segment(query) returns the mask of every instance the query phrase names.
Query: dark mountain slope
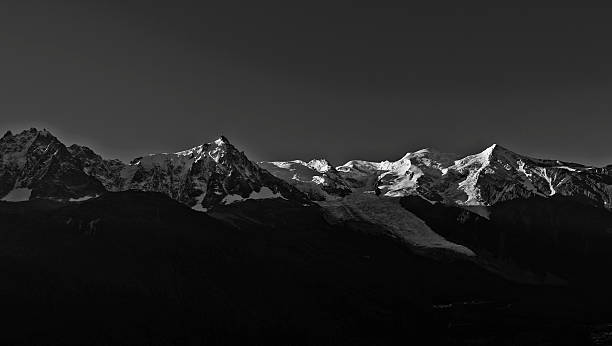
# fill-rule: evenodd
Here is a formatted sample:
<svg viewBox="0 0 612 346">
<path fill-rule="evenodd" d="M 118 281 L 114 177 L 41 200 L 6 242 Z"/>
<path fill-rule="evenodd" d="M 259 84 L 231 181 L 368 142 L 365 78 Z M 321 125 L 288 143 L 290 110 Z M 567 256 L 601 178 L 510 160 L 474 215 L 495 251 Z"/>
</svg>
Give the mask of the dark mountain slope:
<svg viewBox="0 0 612 346">
<path fill-rule="evenodd" d="M 0 281 L 4 290 L 0 299 L 8 314 L 15 317 L 11 329 L 0 336 L 5 343 L 112 344 L 237 344 L 262 342 L 268 344 L 389 344 L 416 341 L 426 345 L 440 341 L 438 332 L 446 327 L 447 320 L 438 320 L 430 307 L 440 301 L 505 299 L 521 290 L 467 262 L 440 263 L 413 255 L 401 245 L 383 237 L 373 236 L 368 224 L 329 226 L 317 207 L 307 207 L 281 199 L 253 201 L 217 208 L 212 217 L 195 211 L 161 194 L 129 191 L 109 194 L 83 202 L 67 204 L 45 201 L 0 203 L 0 265 L 7 273 Z"/>
<path fill-rule="evenodd" d="M 567 281 L 570 289 L 587 305 L 584 309 L 597 314 L 611 315 L 612 305 L 607 298 L 612 282 L 605 271 L 612 263 L 612 214 L 601 207 L 593 207 L 589 201 L 563 196 L 554 196 L 550 198 L 535 197 L 530 199 L 506 201 L 495 205 L 492 209 L 489 220 L 461 208 L 437 204 L 433 205 L 417 197 L 404 197 L 401 202 L 403 206 L 420 217 L 433 229 L 452 241 L 468 246 L 476 251 L 483 258 L 494 259 L 515 267 L 542 275 L 550 273 Z"/>
</svg>

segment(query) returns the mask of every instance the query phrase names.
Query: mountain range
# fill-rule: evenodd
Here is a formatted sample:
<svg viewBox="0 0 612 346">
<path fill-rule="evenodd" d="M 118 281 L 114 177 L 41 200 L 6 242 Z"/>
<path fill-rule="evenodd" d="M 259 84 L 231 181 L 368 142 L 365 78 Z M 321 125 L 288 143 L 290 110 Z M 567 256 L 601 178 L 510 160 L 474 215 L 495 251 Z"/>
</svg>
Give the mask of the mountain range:
<svg viewBox="0 0 612 346">
<path fill-rule="evenodd" d="M 370 193 L 385 197 L 418 196 L 432 203 L 472 207 L 488 207 L 504 201 L 537 196 L 548 197 L 556 195 L 578 197 L 595 206 L 612 210 L 612 165 L 604 167 L 592 167 L 574 163 L 532 158 L 515 153 L 499 145 L 495 144 L 476 154 L 461 157 L 428 149 L 408 153 L 399 160 L 377 162 L 354 160 L 335 167 L 325 159 L 297 160 L 278 162 L 252 162 L 223 136 L 213 141 L 176 153 L 146 154 L 127 163 L 105 159 L 89 148 L 75 144 L 67 147 L 47 131 L 33 128 L 14 135 L 9 131 L 0 140 L 0 196 L 5 200 L 26 200 L 32 198 L 41 198 L 82 200 L 96 196 L 106 191 L 136 190 L 161 192 L 180 202 L 197 209 L 206 209 L 215 205 L 232 203 L 247 199 L 268 198 L 284 198 L 302 202 L 339 200 L 351 194 Z"/>
<path fill-rule="evenodd" d="M 146 154 L 127 163 L 102 157 L 89 148 L 75 144 L 67 146 L 49 132 L 32 128 L 16 134 L 9 131 L 0 140 L 0 266 L 16 271 L 13 295 L 53 305 L 30 287 L 47 287 L 51 301 L 59 299 L 100 312 L 100 320 L 92 317 L 93 326 L 74 317 L 54 326 L 60 330 L 75 323 L 88 332 L 57 343 L 79 343 L 97 333 L 138 343 L 149 334 L 172 343 L 194 343 L 179 336 L 201 328 L 200 323 L 215 325 L 198 337 L 219 342 L 239 330 L 236 344 L 252 338 L 286 344 L 284 338 L 304 334 L 303 344 L 338 344 L 336 336 L 351 337 L 349 344 L 389 343 L 408 329 L 420 338 L 453 344 L 499 344 L 526 332 L 529 338 L 582 343 L 585 330 L 569 329 L 559 332 L 565 323 L 576 324 L 566 311 L 579 311 L 586 316 L 579 325 L 612 318 L 612 304 L 602 303 L 612 285 L 603 271 L 612 261 L 612 166 L 594 167 L 561 161 L 530 158 L 494 144 L 481 152 L 463 157 L 427 149 L 407 153 L 400 160 L 376 162 L 355 159 L 337 167 L 325 159 L 253 162 L 224 136 L 177 153 Z M 129 300 L 133 315 L 110 323 L 112 312 L 102 307 Z M 114 322 L 126 327 L 135 315 L 146 328 L 130 333 L 106 331 Z M 560 307 L 553 326 L 539 324 L 551 310 L 539 305 L 543 300 Z M 523 314 L 533 315 L 537 328 L 518 321 Z M 151 306 L 164 305 L 164 314 L 150 312 Z M 24 272 L 42 273 L 35 283 Z M 176 325 L 167 318 L 178 313 L 181 323 Z M 16 334 L 5 340 L 12 344 L 20 337 Z M 504 325 L 489 325 L 492 316 Z M 75 316 L 88 312 L 74 307 Z M 484 308 L 472 301 L 492 303 Z M 476 319 L 471 309 L 481 309 Z"/>
<path fill-rule="evenodd" d="M 253 163 L 224 136 L 181 152 L 149 154 L 138 157 L 127 163 L 103 158 L 89 148 L 75 144 L 67 147 L 46 130 L 32 129 L 16 134 L 8 132 L 0 140 L 0 200 L 19 201 L 39 198 L 75 202 L 88 200 L 104 193 L 132 190 L 161 193 L 196 210 L 205 212 L 216 207 L 250 200 L 279 198 L 307 205 L 318 203 L 330 218 L 339 221 L 358 219 L 381 225 L 390 235 L 418 248 L 442 248 L 470 256 L 476 254 L 465 246 L 448 242 L 415 216 L 398 205 L 399 197 L 416 196 L 432 205 L 439 204 L 459 207 L 488 219 L 491 208 L 500 202 L 537 197 L 565 196 L 577 199 L 592 206 L 608 210 L 612 209 L 612 166 L 598 168 L 572 163 L 526 157 L 495 144 L 476 154 L 461 157 L 428 149 L 408 153 L 398 160 L 377 162 L 354 160 L 335 167 L 325 159 L 266 162 Z"/>
</svg>

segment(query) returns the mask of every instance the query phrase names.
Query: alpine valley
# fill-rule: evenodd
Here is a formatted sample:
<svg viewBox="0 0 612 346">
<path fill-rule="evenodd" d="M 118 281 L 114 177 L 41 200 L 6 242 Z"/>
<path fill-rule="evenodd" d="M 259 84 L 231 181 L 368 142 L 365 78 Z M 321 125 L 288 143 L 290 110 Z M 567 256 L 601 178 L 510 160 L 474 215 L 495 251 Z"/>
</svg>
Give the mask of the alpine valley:
<svg viewBox="0 0 612 346">
<path fill-rule="evenodd" d="M 612 166 L 592 167 L 574 163 L 527 157 L 495 144 L 466 157 L 426 149 L 410 152 L 397 160 L 378 162 L 355 160 L 336 166 L 324 159 L 253 162 L 224 136 L 177 153 L 145 154 L 128 163 L 101 157 L 92 149 L 76 144 L 67 146 L 46 130 L 31 129 L 15 134 L 9 131 L 0 140 L 0 269 L 0 301 L 9 320 L 0 336 L 1 344 L 131 344 L 181 344 L 386 345 L 394 344 L 505 345 L 590 345 L 611 342 L 612 301 L 609 297 L 612 281 L 606 273 L 612 265 Z"/>
</svg>

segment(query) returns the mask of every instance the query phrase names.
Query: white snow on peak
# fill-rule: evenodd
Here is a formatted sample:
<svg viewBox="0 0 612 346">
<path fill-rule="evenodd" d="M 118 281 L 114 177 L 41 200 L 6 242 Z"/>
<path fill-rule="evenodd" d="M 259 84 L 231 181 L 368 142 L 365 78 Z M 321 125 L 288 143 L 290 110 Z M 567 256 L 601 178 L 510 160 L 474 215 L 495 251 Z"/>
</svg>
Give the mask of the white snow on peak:
<svg viewBox="0 0 612 346">
<path fill-rule="evenodd" d="M 195 147 L 174 153 L 168 153 L 150 154 L 141 158 L 131 166 L 138 165 L 148 170 L 156 167 L 166 168 L 171 165 L 174 169 L 178 169 L 180 177 L 186 175 L 189 171 L 194 163 L 208 156 L 213 160 L 218 163 L 220 159 L 224 154 L 226 150 L 225 146 L 227 143 L 222 137 L 211 143 L 199 145 Z M 122 177 L 127 178 L 133 175 L 133 171 L 126 167 L 125 172 L 122 172 Z"/>
<path fill-rule="evenodd" d="M 182 151 L 174 153 L 179 156 L 197 156 L 201 155 L 203 151 L 204 145 L 198 145 L 198 146 Z"/>
<path fill-rule="evenodd" d="M 329 172 L 333 167 L 324 159 L 315 159 L 308 162 L 300 160 L 264 162 L 260 162 L 259 165 L 268 170 L 276 176 L 287 181 L 290 180 L 294 180 L 300 182 L 313 182 L 317 184 L 325 184 L 327 181 L 325 177 L 318 175 Z"/>
<path fill-rule="evenodd" d="M 348 184 L 339 173 L 334 170 L 327 160 L 323 159 L 315 159 L 308 162 L 300 160 L 268 162 L 260 162 L 259 166 L 265 169 L 278 178 L 286 181 L 295 186 L 300 190 L 316 200 L 323 199 L 332 199 L 341 198 L 340 195 L 350 193 L 350 188 Z"/>
<path fill-rule="evenodd" d="M 455 161 L 455 164 L 448 169 L 455 170 L 461 173 L 467 173 L 466 178 L 458 184 L 460 189 L 467 195 L 467 199 L 465 201 L 457 200 L 457 204 L 466 205 L 478 205 L 482 204 L 481 201 L 480 190 L 477 185 L 478 180 L 483 171 L 488 167 L 491 162 L 494 150 L 499 147 L 495 143 L 481 152 L 473 155 L 470 155 L 462 159 Z"/>
<path fill-rule="evenodd" d="M 326 159 L 314 159 L 312 161 L 306 162 L 302 160 L 281 161 L 261 162 L 261 164 L 270 164 L 282 169 L 287 169 L 293 171 L 300 169 L 296 165 L 300 166 L 304 166 L 320 173 L 325 173 L 333 168 Z"/>
<path fill-rule="evenodd" d="M 408 193 L 413 193 L 417 186 L 417 181 L 424 175 L 440 176 L 444 174 L 444 170 L 449 166 L 453 164 L 456 155 L 442 153 L 428 148 L 419 150 L 415 152 L 408 152 L 403 157 L 396 161 L 387 161 L 376 162 L 357 160 L 352 160 L 343 165 L 335 168 L 346 177 L 358 182 L 363 186 L 368 186 L 368 191 L 372 191 L 375 185 L 387 196 L 396 197 L 405 195 Z M 375 175 L 377 179 L 372 179 Z"/>
<path fill-rule="evenodd" d="M 486 152 L 490 155 L 496 148 L 500 148 L 502 147 L 495 143 L 493 143 L 493 144 L 489 146 L 489 147 L 484 150 L 484 152 Z"/>
<path fill-rule="evenodd" d="M 469 155 L 464 158 L 455 161 L 454 168 L 460 170 L 471 167 L 475 165 L 482 166 L 487 165 L 490 161 L 493 152 L 497 146 L 495 143 L 480 153 Z"/>
<path fill-rule="evenodd" d="M 307 163 L 307 166 L 315 170 L 320 173 L 324 173 L 327 172 L 332 169 L 332 167 L 327 160 L 323 159 L 313 159 Z"/>
<path fill-rule="evenodd" d="M 32 189 L 26 188 L 15 188 L 2 198 L 1 201 L 14 202 L 18 202 L 25 201 L 29 200 L 32 192 Z"/>
<path fill-rule="evenodd" d="M 418 161 L 419 164 L 435 167 L 441 169 L 449 166 L 453 164 L 453 159 L 457 156 L 453 154 L 442 153 L 430 148 L 426 148 L 413 152 L 407 152 L 401 159 L 394 161 L 389 161 L 387 160 L 378 162 L 358 160 L 353 160 L 349 161 L 343 165 L 335 168 L 338 170 L 345 172 L 355 169 L 365 172 L 384 171 L 407 171 L 412 164 L 413 166 L 413 161 Z"/>
<path fill-rule="evenodd" d="M 222 146 L 228 144 L 229 144 L 227 140 L 224 136 L 221 136 L 213 142 L 214 144 L 218 146 Z"/>
</svg>

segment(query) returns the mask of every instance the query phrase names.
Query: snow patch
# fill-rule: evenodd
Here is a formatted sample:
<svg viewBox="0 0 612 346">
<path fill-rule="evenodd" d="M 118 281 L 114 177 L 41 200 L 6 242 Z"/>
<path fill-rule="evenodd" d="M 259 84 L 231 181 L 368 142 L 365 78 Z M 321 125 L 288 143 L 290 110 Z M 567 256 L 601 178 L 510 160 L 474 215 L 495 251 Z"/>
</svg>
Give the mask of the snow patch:
<svg viewBox="0 0 612 346">
<path fill-rule="evenodd" d="M 200 196 L 196 197 L 196 204 L 191 208 L 194 210 L 201 212 L 207 212 L 208 210 L 207 208 L 203 207 L 202 202 L 205 196 L 205 193 L 202 193 Z"/>
<path fill-rule="evenodd" d="M 567 170 L 573 172 L 581 172 L 577 169 L 566 166 L 557 166 L 559 167 L 555 167 L 555 168 Z M 593 169 L 591 168 L 586 168 L 589 169 Z"/>
<path fill-rule="evenodd" d="M 16 188 L 11 191 L 5 196 L 1 199 L 0 198 L 1 201 L 14 202 L 18 202 L 25 201 L 29 200 L 32 192 L 32 189 L 24 188 Z"/>
<path fill-rule="evenodd" d="M 249 197 L 251 199 L 262 199 L 281 198 L 285 198 L 279 193 L 274 193 L 270 188 L 266 187 L 262 187 L 259 192 L 253 191 Z"/>
<path fill-rule="evenodd" d="M 239 195 L 235 194 L 228 195 L 222 199 L 222 204 L 231 204 L 233 203 L 251 199 L 272 199 L 279 198 L 286 199 L 279 193 L 274 193 L 270 188 L 266 187 L 262 187 L 259 192 L 253 190 L 250 194 L 249 197 L 245 198 Z"/>
<path fill-rule="evenodd" d="M 214 141 L 215 144 L 219 146 L 223 145 L 224 143 L 225 145 L 225 142 L 222 137 Z"/>
<path fill-rule="evenodd" d="M 100 195 L 95 195 L 93 196 L 86 196 L 78 198 L 71 198 L 70 197 L 69 202 L 79 202 L 88 200 L 94 198 L 98 197 Z"/>
<path fill-rule="evenodd" d="M 313 176 L 312 178 L 312 182 L 320 185 L 325 184 L 325 178 L 320 176 Z"/>
<path fill-rule="evenodd" d="M 552 179 L 548 174 L 547 170 L 544 167 L 543 171 L 543 175 L 544 179 L 548 182 L 550 190 L 550 196 L 552 196 L 556 194 L 556 190 L 554 188 L 552 183 Z"/>
<path fill-rule="evenodd" d="M 224 204 L 231 204 L 236 202 L 240 202 L 245 200 L 248 198 L 245 198 L 237 194 L 230 194 L 232 195 L 228 195 L 222 199 L 221 203 Z"/>
<path fill-rule="evenodd" d="M 295 170 L 291 168 L 293 162 L 268 162 L 271 164 L 279 168 L 293 170 Z"/>
</svg>

